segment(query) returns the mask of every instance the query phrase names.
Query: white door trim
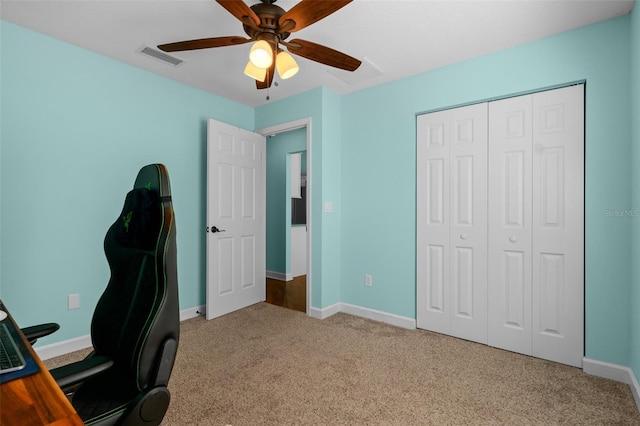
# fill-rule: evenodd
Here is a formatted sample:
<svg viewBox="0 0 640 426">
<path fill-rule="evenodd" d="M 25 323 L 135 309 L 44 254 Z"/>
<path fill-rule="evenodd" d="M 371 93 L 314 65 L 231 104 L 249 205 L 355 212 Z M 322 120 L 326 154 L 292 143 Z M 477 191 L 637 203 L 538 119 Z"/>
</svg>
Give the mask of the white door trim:
<svg viewBox="0 0 640 426">
<path fill-rule="evenodd" d="M 307 269 L 306 282 L 306 314 L 310 316 L 311 308 L 312 278 L 312 228 L 312 190 L 313 186 L 312 171 L 312 138 L 311 117 L 299 119 L 255 130 L 255 132 L 265 137 L 306 127 L 307 175 L 306 201 L 307 205 L 307 254 L 306 265 Z M 263 158 L 263 178 L 266 183 L 266 154 Z"/>
</svg>

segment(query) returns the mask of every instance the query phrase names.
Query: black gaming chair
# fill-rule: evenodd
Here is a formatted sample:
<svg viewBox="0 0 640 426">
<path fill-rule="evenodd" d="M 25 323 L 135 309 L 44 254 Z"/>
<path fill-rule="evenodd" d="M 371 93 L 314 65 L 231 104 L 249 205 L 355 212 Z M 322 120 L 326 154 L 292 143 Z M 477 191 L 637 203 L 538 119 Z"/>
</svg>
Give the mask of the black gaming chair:
<svg viewBox="0 0 640 426">
<path fill-rule="evenodd" d="M 143 167 L 139 172 L 133 190 L 128 193 L 120 216 L 107 232 L 104 242 L 105 253 L 111 270 L 110 280 L 96 307 L 91 326 L 91 334 L 94 351 L 84 360 L 51 370 L 52 375 L 64 390 L 74 389 L 71 398 L 72 404 L 86 425 L 159 425 L 168 409 L 170 395 L 167 386 L 176 355 L 179 337 L 179 312 L 176 255 L 176 234 L 169 179 L 165 166 L 157 163 Z"/>
</svg>

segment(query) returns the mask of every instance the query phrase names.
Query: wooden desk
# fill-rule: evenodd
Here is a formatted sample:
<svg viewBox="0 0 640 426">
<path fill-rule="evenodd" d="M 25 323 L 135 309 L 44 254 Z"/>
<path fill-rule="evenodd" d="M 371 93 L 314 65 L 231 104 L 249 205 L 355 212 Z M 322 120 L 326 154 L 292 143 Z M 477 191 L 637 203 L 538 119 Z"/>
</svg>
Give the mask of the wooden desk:
<svg viewBox="0 0 640 426">
<path fill-rule="evenodd" d="M 18 379 L 7 382 L 0 385 L 0 426 L 17 426 L 22 425 L 29 426 L 50 425 L 61 426 L 65 425 L 80 426 L 84 424 L 68 400 L 38 356 L 28 343 L 25 337 L 21 332 L 21 337 L 40 369 L 37 373 Z M 10 321 L 15 325 L 14 321 L 9 312 L 8 317 L 3 321 Z"/>
</svg>

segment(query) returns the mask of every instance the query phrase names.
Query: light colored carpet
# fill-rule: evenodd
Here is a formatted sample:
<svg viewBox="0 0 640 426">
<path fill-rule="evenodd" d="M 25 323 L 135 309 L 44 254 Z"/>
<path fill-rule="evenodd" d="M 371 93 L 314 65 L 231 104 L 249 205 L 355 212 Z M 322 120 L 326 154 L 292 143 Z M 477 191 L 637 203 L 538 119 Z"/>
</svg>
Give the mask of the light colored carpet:
<svg viewBox="0 0 640 426">
<path fill-rule="evenodd" d="M 169 386 L 172 396 L 171 404 L 163 425 L 498 425 L 640 425 L 640 416 L 628 385 L 587 375 L 579 369 L 529 357 L 421 330 L 407 330 L 344 314 L 338 314 L 321 321 L 299 312 L 261 303 L 211 321 L 196 317 L 182 323 L 179 351 Z M 46 361 L 50 367 L 84 355 L 85 351 Z"/>
</svg>

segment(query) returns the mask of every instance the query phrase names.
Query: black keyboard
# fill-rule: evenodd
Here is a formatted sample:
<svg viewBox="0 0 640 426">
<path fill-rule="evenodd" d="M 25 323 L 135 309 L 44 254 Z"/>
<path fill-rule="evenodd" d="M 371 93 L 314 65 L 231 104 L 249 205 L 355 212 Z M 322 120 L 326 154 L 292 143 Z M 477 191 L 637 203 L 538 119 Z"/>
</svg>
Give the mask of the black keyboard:
<svg viewBox="0 0 640 426">
<path fill-rule="evenodd" d="M 20 370 L 26 366 L 26 363 L 13 337 L 4 323 L 0 323 L 0 373 L 6 373 Z"/>
</svg>

